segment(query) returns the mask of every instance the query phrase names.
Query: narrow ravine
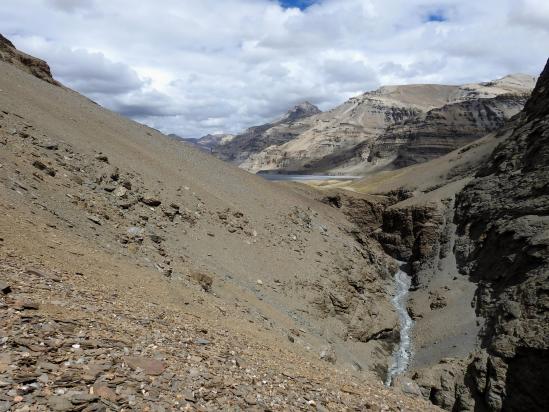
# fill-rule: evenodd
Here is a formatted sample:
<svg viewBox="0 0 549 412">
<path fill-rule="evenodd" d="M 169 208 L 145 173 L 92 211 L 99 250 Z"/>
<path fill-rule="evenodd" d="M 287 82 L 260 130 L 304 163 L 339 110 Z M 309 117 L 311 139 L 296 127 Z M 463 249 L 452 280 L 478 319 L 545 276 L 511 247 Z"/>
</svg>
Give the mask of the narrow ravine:
<svg viewBox="0 0 549 412">
<path fill-rule="evenodd" d="M 395 273 L 395 295 L 392 300 L 392 302 L 399 316 L 400 332 L 400 342 L 393 354 L 393 361 L 387 373 L 386 386 L 390 386 L 394 378 L 404 372 L 407 368 L 411 359 L 411 330 L 414 323 L 408 313 L 407 308 L 408 293 L 411 285 L 411 279 L 406 272 L 400 269 Z"/>
</svg>

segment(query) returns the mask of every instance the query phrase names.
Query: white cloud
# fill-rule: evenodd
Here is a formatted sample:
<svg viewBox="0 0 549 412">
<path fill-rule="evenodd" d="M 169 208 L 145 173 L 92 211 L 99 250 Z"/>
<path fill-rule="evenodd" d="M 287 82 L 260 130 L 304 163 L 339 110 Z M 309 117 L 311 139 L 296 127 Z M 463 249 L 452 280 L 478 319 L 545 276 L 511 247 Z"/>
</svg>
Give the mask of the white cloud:
<svg viewBox="0 0 549 412">
<path fill-rule="evenodd" d="M 549 3 L 544 0 L 323 0 L 302 11 L 296 8 L 284 9 L 274 0 L 145 0 L 137 2 L 132 0 L 26 0 L 23 8 L 20 0 L 1 0 L 0 5 L 0 25 L 4 34 L 20 48 L 49 62 L 55 75 L 63 82 L 108 107 L 165 131 L 193 137 L 220 130 L 233 132 L 274 118 L 296 103 L 307 99 L 325 109 L 333 107 L 352 95 L 384 84 L 432 82 L 457 83 L 488 80 L 513 72 L 539 73 L 548 56 L 549 32 Z"/>
<path fill-rule="evenodd" d="M 79 11 L 84 11 L 92 9 L 94 6 L 94 0 L 48 0 L 51 6 L 58 9 L 68 13 L 73 13 Z"/>
</svg>

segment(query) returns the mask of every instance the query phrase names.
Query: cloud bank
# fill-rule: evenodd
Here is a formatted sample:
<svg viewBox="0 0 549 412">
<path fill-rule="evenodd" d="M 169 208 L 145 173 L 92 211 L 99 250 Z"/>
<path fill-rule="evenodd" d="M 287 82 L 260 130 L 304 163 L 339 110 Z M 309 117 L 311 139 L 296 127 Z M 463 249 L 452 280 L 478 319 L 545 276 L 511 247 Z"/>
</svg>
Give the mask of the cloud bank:
<svg viewBox="0 0 549 412">
<path fill-rule="evenodd" d="M 545 0 L 291 0 L 154 0 L 26 0 L 23 8 L 20 0 L 1 0 L 0 5 L 0 24 L 4 34 L 22 50 L 48 61 L 56 78 L 106 107 L 166 132 L 192 138 L 215 132 L 235 132 L 276 117 L 298 102 L 309 100 L 323 109 L 328 109 L 359 93 L 387 84 L 434 83 L 459 83 L 489 80 L 514 72 L 538 74 L 549 54 L 549 3 Z"/>
</svg>

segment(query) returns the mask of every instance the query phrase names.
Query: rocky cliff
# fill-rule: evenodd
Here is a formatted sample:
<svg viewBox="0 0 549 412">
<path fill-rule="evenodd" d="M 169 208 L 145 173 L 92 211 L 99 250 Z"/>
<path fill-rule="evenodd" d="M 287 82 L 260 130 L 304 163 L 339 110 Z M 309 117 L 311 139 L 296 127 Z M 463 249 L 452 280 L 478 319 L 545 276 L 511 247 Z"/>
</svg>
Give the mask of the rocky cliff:
<svg viewBox="0 0 549 412">
<path fill-rule="evenodd" d="M 367 161 L 374 164 L 388 158 L 393 158 L 392 166 L 397 167 L 403 167 L 412 164 L 424 162 L 443 155 L 467 144 L 487 134 L 500 128 L 523 107 L 527 99 L 527 94 L 520 95 L 512 94 L 504 94 L 491 98 L 481 98 L 445 105 L 439 108 L 433 109 L 409 121 L 389 127 L 373 144 L 367 146 L 360 152 L 360 156 L 367 157 Z"/>
<path fill-rule="evenodd" d="M 539 78 L 535 89 L 522 114 L 522 118 L 510 137 L 495 150 L 488 162 L 477 174 L 476 178 L 458 195 L 456 203 L 456 220 L 459 238 L 455 246 L 459 269 L 478 285 L 476 296 L 476 311 L 487 320 L 481 332 L 481 352 L 469 366 L 466 375 L 473 397 L 490 410 L 544 410 L 549 402 L 546 384 L 549 380 L 549 328 L 548 324 L 549 288 L 549 63 Z"/>
</svg>

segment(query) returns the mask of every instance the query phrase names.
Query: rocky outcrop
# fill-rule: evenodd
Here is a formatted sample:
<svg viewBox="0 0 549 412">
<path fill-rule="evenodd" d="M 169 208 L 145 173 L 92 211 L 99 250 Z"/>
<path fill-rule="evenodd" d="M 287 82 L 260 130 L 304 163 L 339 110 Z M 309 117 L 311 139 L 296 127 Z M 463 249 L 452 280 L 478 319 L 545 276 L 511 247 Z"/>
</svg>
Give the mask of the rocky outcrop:
<svg viewBox="0 0 549 412">
<path fill-rule="evenodd" d="M 32 56 L 26 54 L 16 49 L 14 45 L 6 38 L 0 34 L 0 60 L 14 65 L 36 77 L 49 83 L 56 85 L 61 85 L 53 77 L 49 65 L 44 61 Z"/>
<path fill-rule="evenodd" d="M 361 243 L 366 243 L 368 239 L 376 239 L 388 255 L 394 258 L 408 263 L 408 272 L 412 278 L 412 284 L 414 288 L 426 280 L 419 278 L 420 274 L 425 274 L 435 266 L 438 256 L 443 253 L 444 247 L 447 243 L 445 229 L 448 218 L 445 207 L 438 207 L 434 204 L 420 205 L 405 207 L 392 207 L 398 203 L 414 195 L 405 191 L 392 192 L 375 196 L 367 196 L 345 191 L 332 191 L 323 197 L 322 201 L 343 211 L 353 223 L 357 225 L 357 231 L 355 235 Z"/>
<path fill-rule="evenodd" d="M 409 264 L 409 273 L 412 277 L 412 286 L 417 288 L 420 283 L 418 275 L 425 267 L 431 268 L 438 255 L 442 241 L 442 230 L 444 226 L 444 216 L 442 210 L 432 205 L 422 205 L 403 208 L 389 208 L 383 214 L 383 226 L 374 234 L 376 238 L 390 255 Z"/>
</svg>

